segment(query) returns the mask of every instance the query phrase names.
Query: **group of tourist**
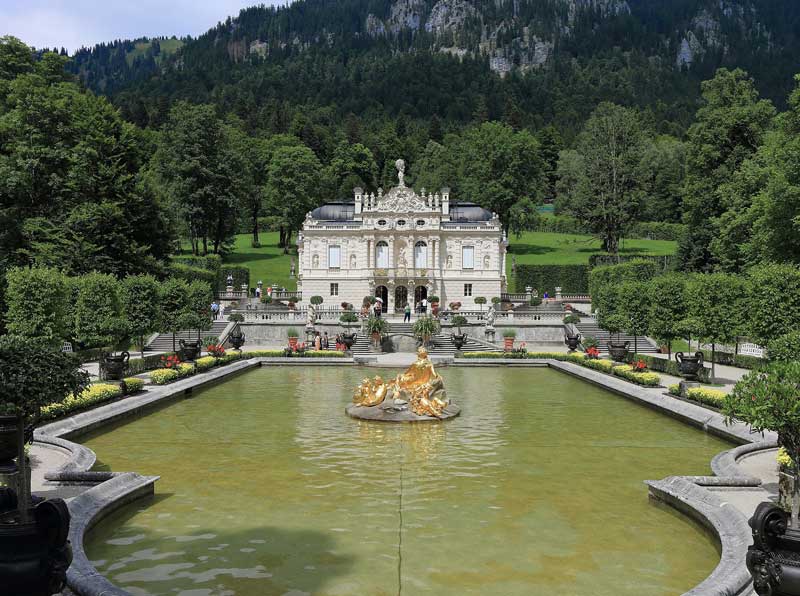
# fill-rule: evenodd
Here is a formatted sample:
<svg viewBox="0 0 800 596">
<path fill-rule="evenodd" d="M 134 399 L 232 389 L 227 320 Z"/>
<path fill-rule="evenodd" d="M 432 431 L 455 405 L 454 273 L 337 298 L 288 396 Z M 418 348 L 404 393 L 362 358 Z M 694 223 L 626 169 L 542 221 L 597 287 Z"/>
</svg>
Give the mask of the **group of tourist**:
<svg viewBox="0 0 800 596">
<path fill-rule="evenodd" d="M 329 337 L 327 331 L 322 334 L 318 331 L 315 334 L 313 345 L 314 345 L 314 349 L 318 351 L 323 350 L 328 350 L 330 346 L 330 342 Z M 339 339 L 337 336 L 337 344 Z"/>
</svg>

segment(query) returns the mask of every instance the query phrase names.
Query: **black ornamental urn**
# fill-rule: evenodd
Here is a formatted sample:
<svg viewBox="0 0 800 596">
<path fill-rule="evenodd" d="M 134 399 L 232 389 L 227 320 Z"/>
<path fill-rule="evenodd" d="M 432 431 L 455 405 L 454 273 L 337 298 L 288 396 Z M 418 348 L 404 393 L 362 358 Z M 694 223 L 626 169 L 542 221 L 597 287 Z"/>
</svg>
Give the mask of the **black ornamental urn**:
<svg viewBox="0 0 800 596">
<path fill-rule="evenodd" d="M 180 341 L 180 351 L 182 360 L 187 361 L 191 361 L 195 360 L 199 357 L 202 348 L 200 340 L 188 342 L 182 339 Z"/>
<path fill-rule="evenodd" d="M 451 338 L 453 343 L 457 350 L 461 350 L 466 344 L 467 340 L 467 334 L 463 333 L 461 334 L 451 334 Z"/>
<path fill-rule="evenodd" d="M 581 339 L 581 335 L 579 334 L 565 334 L 565 344 L 568 348 L 570 353 L 575 352 L 580 344 Z"/>
<path fill-rule="evenodd" d="M 356 333 L 342 333 L 341 338 L 342 344 L 345 346 L 346 350 L 350 351 L 355 343 L 357 335 Z"/>
<path fill-rule="evenodd" d="M 72 550 L 67 538 L 69 533 L 70 515 L 65 502 L 61 499 L 50 499 L 39 503 L 31 511 L 33 518 L 29 521 L 17 521 L 13 523 L 0 522 L 0 575 L 3 594 L 13 594 L 17 596 L 48 596 L 61 592 L 65 586 L 67 570 L 72 561 Z M 0 489 L 0 518 L 8 518 L 17 507 L 16 494 L 10 489 Z"/>
<path fill-rule="evenodd" d="M 680 373 L 683 378 L 688 381 L 699 381 L 699 371 L 703 368 L 704 360 L 704 356 L 702 352 L 698 351 L 693 356 L 684 354 L 683 352 L 676 352 L 675 357 L 676 361 L 679 365 Z"/>
<path fill-rule="evenodd" d="M 125 351 L 119 354 L 104 353 L 102 357 L 101 364 L 104 380 L 123 380 L 130 357 L 129 352 Z"/>
<path fill-rule="evenodd" d="M 748 522 L 752 530 L 753 543 L 748 549 L 746 565 L 753 578 L 753 587 L 758 596 L 800 596 L 800 532 L 789 528 L 789 514 L 778 506 L 770 502 L 761 502 Z"/>
<path fill-rule="evenodd" d="M 245 336 L 238 327 L 229 336 L 228 340 L 233 348 L 239 351 L 245 342 Z"/>
<path fill-rule="evenodd" d="M 615 343 L 610 341 L 608 345 L 608 350 L 611 357 L 613 361 L 618 362 L 624 362 L 628 352 L 629 348 L 630 342 L 627 341 L 621 344 Z"/>
</svg>

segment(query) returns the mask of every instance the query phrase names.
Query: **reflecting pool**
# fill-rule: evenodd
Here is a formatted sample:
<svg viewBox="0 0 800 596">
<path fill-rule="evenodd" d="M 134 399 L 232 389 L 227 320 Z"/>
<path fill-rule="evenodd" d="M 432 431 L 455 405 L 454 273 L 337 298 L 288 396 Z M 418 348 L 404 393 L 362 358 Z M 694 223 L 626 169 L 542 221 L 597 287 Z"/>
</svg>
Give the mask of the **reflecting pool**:
<svg viewBox="0 0 800 596">
<path fill-rule="evenodd" d="M 87 538 L 87 552 L 101 573 L 132 594 L 195 596 L 464 594 L 533 595 L 654 596 L 679 594 L 703 580 L 719 562 L 718 545 L 703 529 L 669 509 L 649 502 L 644 481 L 675 474 L 708 474 L 711 457 L 731 445 L 698 430 L 556 371 L 545 369 L 441 368 L 449 396 L 463 408 L 461 417 L 441 424 L 392 425 L 352 420 L 343 411 L 364 374 L 391 376 L 397 372 L 343 367 L 263 367 L 241 375 L 160 410 L 84 440 L 98 455 L 98 468 L 161 475 L 154 498 L 135 503 L 103 521 Z"/>
</svg>

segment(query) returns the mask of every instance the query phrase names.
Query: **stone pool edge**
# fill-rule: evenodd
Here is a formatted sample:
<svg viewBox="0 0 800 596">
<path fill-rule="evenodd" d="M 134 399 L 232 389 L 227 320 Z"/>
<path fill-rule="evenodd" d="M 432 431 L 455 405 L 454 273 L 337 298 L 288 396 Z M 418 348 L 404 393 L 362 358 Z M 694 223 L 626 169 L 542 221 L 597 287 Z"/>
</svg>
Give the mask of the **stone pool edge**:
<svg viewBox="0 0 800 596">
<path fill-rule="evenodd" d="M 737 460 L 746 454 L 776 447 L 776 437 L 768 432 L 759 442 L 745 425 L 737 424 L 727 428 L 721 415 L 693 404 L 667 399 L 656 390 L 643 388 L 614 377 L 566 362 L 554 360 L 526 360 L 487 359 L 467 362 L 441 362 L 453 366 L 500 366 L 553 368 L 654 409 L 740 445 L 715 456 L 711 463 L 714 477 L 671 476 L 659 481 L 647 481 L 650 497 L 663 502 L 705 526 L 718 539 L 722 551 L 719 564 L 706 579 L 683 596 L 737 596 L 751 593 L 752 581 L 743 563 L 752 534 L 744 516 L 704 486 L 743 487 L 759 486 L 761 481 L 739 471 Z M 284 359 L 254 358 L 223 367 L 167 385 L 150 389 L 145 393 L 103 406 L 36 429 L 35 438 L 40 443 L 71 452 L 69 462 L 44 476 L 50 481 L 97 484 L 68 503 L 74 521 L 69 533 L 75 557 L 68 573 L 68 586 L 81 596 L 121 596 L 129 593 L 117 587 L 90 564 L 83 547 L 84 534 L 109 514 L 128 503 L 153 494 L 157 477 L 149 477 L 129 472 L 90 472 L 97 458 L 93 451 L 68 439 L 85 434 L 100 427 L 163 405 L 169 401 L 191 393 L 193 389 L 216 383 L 228 377 L 264 365 L 354 365 L 353 361 L 335 361 L 289 362 Z"/>
</svg>

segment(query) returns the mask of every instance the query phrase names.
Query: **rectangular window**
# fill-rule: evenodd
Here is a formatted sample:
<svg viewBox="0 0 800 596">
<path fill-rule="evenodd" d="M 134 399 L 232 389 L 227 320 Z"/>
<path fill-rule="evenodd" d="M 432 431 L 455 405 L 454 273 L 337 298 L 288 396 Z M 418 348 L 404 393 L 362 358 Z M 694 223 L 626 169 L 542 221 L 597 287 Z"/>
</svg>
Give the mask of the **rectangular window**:
<svg viewBox="0 0 800 596">
<path fill-rule="evenodd" d="M 383 242 L 379 242 L 376 247 L 376 267 L 382 269 L 388 269 L 389 265 L 389 248 L 387 243 Z"/>
<path fill-rule="evenodd" d="M 331 283 L 330 286 L 330 295 L 333 296 L 338 296 L 339 294 L 339 284 L 337 283 Z"/>
<path fill-rule="evenodd" d="M 472 284 L 465 284 L 464 287 L 464 296 L 467 297 L 471 297 L 473 292 L 473 288 Z"/>
<path fill-rule="evenodd" d="M 340 268 L 340 246 L 336 245 L 329 246 L 328 255 L 329 259 L 328 262 L 329 268 Z"/>
<path fill-rule="evenodd" d="M 464 246 L 462 249 L 462 269 L 474 269 L 474 246 Z"/>
</svg>

